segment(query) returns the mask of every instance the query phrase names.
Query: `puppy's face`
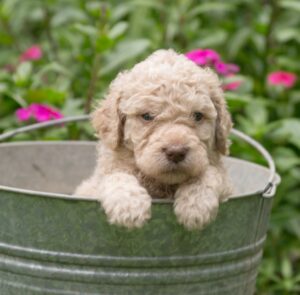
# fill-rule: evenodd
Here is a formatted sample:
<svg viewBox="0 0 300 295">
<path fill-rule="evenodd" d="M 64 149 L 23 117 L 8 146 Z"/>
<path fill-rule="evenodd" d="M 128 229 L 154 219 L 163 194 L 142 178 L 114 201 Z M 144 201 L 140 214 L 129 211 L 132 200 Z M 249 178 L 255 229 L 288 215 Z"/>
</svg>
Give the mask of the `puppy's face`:
<svg viewBox="0 0 300 295">
<path fill-rule="evenodd" d="M 175 84 L 171 83 L 159 87 L 141 95 L 135 95 L 127 100 L 121 101 L 120 106 L 120 110 L 126 117 L 124 128 L 124 145 L 129 149 L 133 150 L 137 166 L 144 174 L 169 184 L 181 183 L 189 178 L 197 176 L 206 168 L 209 163 L 209 150 L 213 145 L 214 133 L 216 122 L 217 112 L 209 96 L 207 89 L 204 84 L 200 92 L 196 92 L 194 88 L 183 84 Z"/>
<path fill-rule="evenodd" d="M 120 75 L 112 84 L 110 94 L 93 116 L 93 123 L 104 143 L 114 149 L 122 146 L 132 151 L 134 156 L 137 167 L 143 174 L 168 184 L 180 184 L 190 178 L 199 176 L 208 166 L 213 157 L 220 153 L 226 154 L 227 148 L 226 138 L 231 126 L 231 122 L 217 77 L 210 71 L 199 68 L 184 57 L 169 51 L 160 51 L 134 67 L 131 71 Z"/>
</svg>

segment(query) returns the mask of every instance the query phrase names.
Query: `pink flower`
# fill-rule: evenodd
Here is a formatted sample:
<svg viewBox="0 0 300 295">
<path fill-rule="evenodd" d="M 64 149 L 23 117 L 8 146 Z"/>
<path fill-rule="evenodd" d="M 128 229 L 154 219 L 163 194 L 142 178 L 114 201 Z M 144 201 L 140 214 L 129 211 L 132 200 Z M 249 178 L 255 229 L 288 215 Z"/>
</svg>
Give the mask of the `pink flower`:
<svg viewBox="0 0 300 295">
<path fill-rule="evenodd" d="M 230 74 L 232 74 L 236 73 L 240 71 L 240 67 L 238 65 L 234 64 L 227 64 L 227 68 L 230 76 Z"/>
<path fill-rule="evenodd" d="M 220 58 L 219 54 L 215 51 L 211 49 L 196 49 L 185 54 L 185 56 L 199 65 L 208 65 L 213 64 L 218 61 L 220 60 Z"/>
<path fill-rule="evenodd" d="M 35 104 L 35 103 L 25 108 L 21 108 L 16 111 L 16 115 L 19 121 L 26 121 L 30 119 L 31 118 L 35 119 L 37 122 L 41 122 L 50 120 L 55 119 L 59 119 L 63 117 L 63 115 L 58 111 L 52 107 L 46 105 L 40 104 Z"/>
<path fill-rule="evenodd" d="M 228 73 L 228 69 L 226 64 L 222 62 L 218 62 L 215 64 L 215 68 L 217 72 L 218 73 L 222 75 L 226 75 Z"/>
<path fill-rule="evenodd" d="M 229 76 L 239 71 L 239 67 L 237 65 L 233 64 L 227 64 L 220 61 L 216 62 L 214 66 L 215 66 L 216 71 L 220 74 L 225 76 Z"/>
<path fill-rule="evenodd" d="M 215 69 L 220 75 L 227 76 L 235 73 L 239 71 L 240 70 L 238 66 L 234 64 L 227 64 L 222 61 L 218 53 L 215 51 L 211 49 L 197 49 L 189 52 L 185 54 L 186 57 L 193 61 L 198 65 L 203 66 L 209 66 L 215 68 Z"/>
<path fill-rule="evenodd" d="M 271 85 L 279 85 L 283 86 L 287 88 L 291 88 L 295 83 L 297 79 L 297 77 L 294 73 L 281 71 L 276 71 L 278 72 L 273 72 L 268 75 L 268 83 Z"/>
<path fill-rule="evenodd" d="M 21 108 L 16 111 L 16 115 L 20 122 L 21 121 L 26 121 L 30 119 L 31 115 L 31 110 L 28 108 Z"/>
<path fill-rule="evenodd" d="M 33 46 L 29 48 L 20 56 L 20 60 L 21 62 L 31 60 L 39 60 L 42 56 L 42 51 L 40 46 L 36 45 Z"/>
<path fill-rule="evenodd" d="M 223 90 L 225 91 L 230 90 L 228 91 L 233 91 L 239 88 L 242 83 L 242 81 L 233 81 L 235 82 L 231 82 L 222 86 Z"/>
</svg>

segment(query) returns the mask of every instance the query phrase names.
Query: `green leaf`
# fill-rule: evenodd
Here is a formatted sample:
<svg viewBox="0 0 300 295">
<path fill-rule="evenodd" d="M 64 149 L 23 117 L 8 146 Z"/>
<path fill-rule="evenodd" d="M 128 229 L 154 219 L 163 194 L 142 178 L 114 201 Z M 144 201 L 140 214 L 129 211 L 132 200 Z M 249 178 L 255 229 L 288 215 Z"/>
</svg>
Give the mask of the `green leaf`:
<svg viewBox="0 0 300 295">
<path fill-rule="evenodd" d="M 150 44 L 149 40 L 145 39 L 137 39 L 139 40 L 126 41 L 120 42 L 117 46 L 116 51 L 112 53 L 109 55 L 105 66 L 100 70 L 102 76 L 103 75 L 107 74 L 110 72 L 122 66 L 122 65 L 130 60 L 134 60 L 135 58 L 143 53 L 149 48 Z"/>
<path fill-rule="evenodd" d="M 278 66 L 282 68 L 287 68 L 291 71 L 299 71 L 300 69 L 300 64 L 295 62 L 294 58 L 292 58 L 286 55 L 281 55 L 283 56 L 277 56 L 276 58 Z"/>
<path fill-rule="evenodd" d="M 255 34 L 251 34 L 250 36 L 251 40 L 255 46 L 257 51 L 261 54 L 263 54 L 265 50 L 266 43 L 265 41 L 265 37 L 261 35 Z"/>
<path fill-rule="evenodd" d="M 59 27 L 67 24 L 73 22 L 83 22 L 87 21 L 88 19 L 84 12 L 78 9 L 73 8 L 70 6 L 69 5 L 68 9 L 64 9 L 57 12 L 53 17 L 51 21 L 52 28 L 53 27 Z"/>
<path fill-rule="evenodd" d="M 12 128 L 15 124 L 16 123 L 16 119 L 15 114 L 10 114 L 10 115 L 3 117 L 1 117 L 0 124 L 0 129 L 5 130 L 7 130 L 12 129 Z"/>
<path fill-rule="evenodd" d="M 112 39 L 109 36 L 102 34 L 97 38 L 96 43 L 96 49 L 97 53 L 102 53 L 112 48 L 112 47 L 114 43 Z"/>
<path fill-rule="evenodd" d="M 15 92 L 14 93 L 10 92 L 5 93 L 10 97 L 17 103 L 22 107 L 26 107 L 27 105 L 27 103 L 22 96 Z"/>
<path fill-rule="evenodd" d="M 226 40 L 228 36 L 228 32 L 224 31 L 226 30 L 220 30 L 216 29 L 212 32 L 213 31 L 206 31 L 205 34 L 196 41 L 195 44 L 196 47 L 205 48 L 214 47 L 224 43 Z"/>
<path fill-rule="evenodd" d="M 284 278 L 291 278 L 292 274 L 292 268 L 290 260 L 286 257 L 284 257 L 284 259 L 282 261 L 281 268 L 281 272 Z"/>
<path fill-rule="evenodd" d="M 147 0 L 149 1 L 141 0 L 131 0 L 130 3 L 131 5 L 136 6 L 144 7 L 146 8 L 150 8 L 162 11 L 165 10 L 166 10 L 166 6 L 162 3 L 160 3 L 157 1 Z"/>
<path fill-rule="evenodd" d="M 50 72 L 55 72 L 60 73 L 65 75 L 69 75 L 71 74 L 69 70 L 70 69 L 68 69 L 62 65 L 55 62 L 54 62 L 47 64 L 43 66 L 43 68 L 37 73 L 40 74 L 40 75 L 43 74 Z"/>
<path fill-rule="evenodd" d="M 0 44 L 8 45 L 12 45 L 14 40 L 12 36 L 2 31 L 0 31 Z"/>
<path fill-rule="evenodd" d="M 295 12 L 300 12 L 300 2 L 297 0 L 282 0 L 284 1 L 280 1 L 279 4 L 280 7 L 285 8 L 291 10 Z"/>
<path fill-rule="evenodd" d="M 268 137 L 276 142 L 278 142 L 282 143 L 287 142 L 293 144 L 299 148 L 300 150 L 300 119 L 292 118 L 290 119 L 286 119 L 278 121 L 269 125 L 268 129 L 270 130 Z"/>
<path fill-rule="evenodd" d="M 99 17 L 99 15 L 101 11 L 104 4 L 102 1 L 86 1 L 85 5 L 85 9 L 86 9 L 88 13 L 95 17 Z"/>
<path fill-rule="evenodd" d="M 57 62 L 53 62 L 43 66 L 32 78 L 33 82 L 32 80 L 31 88 L 38 88 L 45 84 L 45 81 L 43 81 L 43 76 L 44 78 L 46 74 L 50 73 L 54 73 L 63 75 L 70 79 L 71 72 L 65 67 L 60 64 L 56 63 Z M 62 80 L 61 78 L 59 82 L 63 81 Z"/>
<path fill-rule="evenodd" d="M 287 230 L 298 238 L 299 241 L 300 237 L 300 221 L 299 214 L 297 214 L 294 218 L 288 221 L 287 226 Z M 298 194 L 299 196 L 299 191 Z"/>
<path fill-rule="evenodd" d="M 112 28 L 109 32 L 108 35 L 111 39 L 115 39 L 124 34 L 128 27 L 128 23 L 124 21 L 118 23 L 113 27 Z"/>
<path fill-rule="evenodd" d="M 225 92 L 225 97 L 228 103 L 230 110 L 237 109 L 235 108 L 240 108 L 248 104 L 251 100 L 251 98 L 249 97 L 238 94 L 231 92 Z"/>
<path fill-rule="evenodd" d="M 84 35 L 94 38 L 97 36 L 97 29 L 94 27 L 89 25 L 85 25 L 80 23 L 77 23 L 73 25 L 73 29 L 78 32 Z"/>
<path fill-rule="evenodd" d="M 0 83 L 0 93 L 5 93 L 8 89 L 8 85 L 5 83 Z"/>
<path fill-rule="evenodd" d="M 124 19 L 125 16 L 129 14 L 133 7 L 131 6 L 133 5 L 128 5 L 128 3 L 123 3 L 119 2 L 117 6 L 115 6 L 113 10 L 111 12 L 111 18 L 113 21 L 117 21 L 121 19 Z"/>
<path fill-rule="evenodd" d="M 13 13 L 13 12 L 15 8 L 18 4 L 19 0 L 7 0 L 2 2 L 1 5 L 0 16 L 5 17 L 6 17 Z"/>
<path fill-rule="evenodd" d="M 251 102 L 251 103 L 247 105 L 245 110 L 247 117 L 248 118 L 252 121 L 254 125 L 258 126 L 262 126 L 266 124 L 268 119 L 268 115 L 266 107 L 262 104 L 258 102 L 254 101 Z"/>
<path fill-rule="evenodd" d="M 277 147 L 273 153 L 275 160 L 276 164 L 281 171 L 287 171 L 295 166 L 300 164 L 300 159 L 298 155 L 291 149 L 286 147 Z"/>
<path fill-rule="evenodd" d="M 80 99 L 69 98 L 65 103 L 62 109 L 61 108 L 62 113 L 66 116 L 70 116 L 79 115 L 83 114 L 83 101 L 84 100 Z"/>
<path fill-rule="evenodd" d="M 64 100 L 65 100 L 66 94 L 55 89 L 49 88 L 42 88 L 40 89 L 29 89 L 27 92 L 26 97 L 25 95 L 26 99 L 29 103 L 39 102 L 37 103 L 45 103 L 54 104 L 59 106 L 63 104 Z"/>
<path fill-rule="evenodd" d="M 233 3 L 215 2 L 212 2 L 208 3 L 204 3 L 197 6 L 192 9 L 192 10 L 188 15 L 188 17 L 194 17 L 200 14 L 211 12 L 226 12 L 231 11 L 235 9 L 235 5 Z"/>
<path fill-rule="evenodd" d="M 228 51 L 230 58 L 232 58 L 236 57 L 236 56 L 245 45 L 249 39 L 250 35 L 251 37 L 251 32 L 250 28 L 244 27 L 245 28 L 240 28 L 232 37 L 230 42 L 228 42 Z"/>
<path fill-rule="evenodd" d="M 276 31 L 275 32 L 275 37 L 277 40 L 277 41 L 281 42 L 296 41 L 300 43 L 300 36 L 299 29 L 297 28 L 289 27 L 287 28 L 280 28 Z"/>
<path fill-rule="evenodd" d="M 13 79 L 18 86 L 24 86 L 28 81 L 32 72 L 32 64 L 29 62 L 22 62 L 18 67 L 15 74 L 13 75 Z"/>
<path fill-rule="evenodd" d="M 247 134 L 251 136 L 255 136 L 258 133 L 257 128 L 258 127 L 254 126 L 253 122 L 247 118 L 240 115 L 237 115 L 236 118 L 236 120 L 243 131 Z"/>
</svg>

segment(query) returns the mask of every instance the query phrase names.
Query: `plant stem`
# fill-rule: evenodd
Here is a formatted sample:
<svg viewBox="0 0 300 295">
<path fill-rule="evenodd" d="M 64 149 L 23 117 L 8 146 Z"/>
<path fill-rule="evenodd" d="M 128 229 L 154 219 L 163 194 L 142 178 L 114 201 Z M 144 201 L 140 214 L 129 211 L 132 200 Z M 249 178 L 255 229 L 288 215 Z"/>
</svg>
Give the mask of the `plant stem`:
<svg viewBox="0 0 300 295">
<path fill-rule="evenodd" d="M 92 104 L 93 97 L 95 93 L 98 79 L 100 75 L 101 55 L 102 52 L 98 51 L 97 46 L 97 42 L 96 39 L 94 45 L 93 43 L 94 49 L 94 58 L 92 62 L 91 77 L 87 92 L 87 95 L 84 109 L 86 113 L 90 113 Z M 105 34 L 106 34 L 106 32 L 108 21 L 108 13 L 107 6 L 104 2 L 100 8 L 100 12 L 99 19 L 97 25 L 98 30 L 100 35 Z"/>
<path fill-rule="evenodd" d="M 274 46 L 274 42 L 273 33 L 275 25 L 276 22 L 278 17 L 279 11 L 277 3 L 277 0 L 269 0 L 268 3 L 271 9 L 271 12 L 270 21 L 267 29 L 265 41 L 265 76 L 269 71 L 269 66 L 272 62 L 272 55 L 271 51 Z"/>
<path fill-rule="evenodd" d="M 99 73 L 101 61 L 101 55 L 98 53 L 96 53 L 94 58 L 92 66 L 90 83 L 89 83 L 86 100 L 84 109 L 86 113 L 89 113 L 91 110 L 91 108 L 93 97 L 95 93 L 97 81 L 99 78 Z"/>
<path fill-rule="evenodd" d="M 18 41 L 18 39 L 14 34 L 12 29 L 8 21 L 7 21 L 2 18 L 1 17 L 1 22 L 2 26 L 6 31 L 8 34 L 9 35 L 13 38 L 13 45 L 19 54 L 20 52 L 21 54 L 22 50 L 21 47 Z"/>
<path fill-rule="evenodd" d="M 55 59 L 55 60 L 59 61 L 58 48 L 58 46 L 53 36 L 51 28 L 51 15 L 50 11 L 46 8 L 44 12 L 45 14 L 45 33 L 47 38 L 50 45 L 51 51 L 52 52 Z"/>
</svg>

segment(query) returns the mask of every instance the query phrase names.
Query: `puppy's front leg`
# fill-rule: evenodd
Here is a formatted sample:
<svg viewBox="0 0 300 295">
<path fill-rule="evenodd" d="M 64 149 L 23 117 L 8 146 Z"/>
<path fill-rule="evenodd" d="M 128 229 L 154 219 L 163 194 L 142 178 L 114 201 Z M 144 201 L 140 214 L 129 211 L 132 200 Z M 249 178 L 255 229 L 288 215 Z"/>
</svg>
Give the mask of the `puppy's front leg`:
<svg viewBox="0 0 300 295">
<path fill-rule="evenodd" d="M 201 178 L 190 182 L 180 186 L 175 195 L 174 211 L 180 224 L 183 224 L 188 230 L 201 229 L 216 217 L 218 210 L 220 200 L 221 200 L 228 196 L 229 192 L 229 186 L 226 182 L 225 174 L 222 170 L 212 166 L 209 167 Z"/>
<path fill-rule="evenodd" d="M 132 175 L 119 172 L 103 176 L 98 189 L 97 195 L 107 216 L 110 223 L 120 225 L 129 228 L 140 228 L 151 216 L 151 198 L 147 192 L 146 189 L 141 186 L 136 178 Z"/>
</svg>

